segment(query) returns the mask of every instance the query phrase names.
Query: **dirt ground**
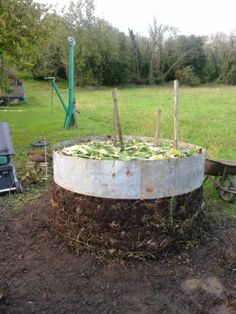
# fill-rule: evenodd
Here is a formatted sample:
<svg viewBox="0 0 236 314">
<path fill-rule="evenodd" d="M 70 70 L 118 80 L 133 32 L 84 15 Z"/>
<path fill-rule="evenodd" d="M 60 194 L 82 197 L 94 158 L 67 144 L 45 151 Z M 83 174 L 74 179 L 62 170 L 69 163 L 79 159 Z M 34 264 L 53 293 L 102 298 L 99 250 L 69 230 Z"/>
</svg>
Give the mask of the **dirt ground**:
<svg viewBox="0 0 236 314">
<path fill-rule="evenodd" d="M 212 223 L 211 230 L 194 248 L 189 248 L 179 253 L 162 254 L 159 260 L 139 261 L 140 260 L 125 261 L 120 259 L 106 260 L 85 252 L 78 256 L 72 253 L 51 230 L 51 214 L 50 195 L 48 191 L 33 205 L 24 205 L 20 213 L 14 214 L 9 210 L 0 211 L 0 313 L 77 313 L 81 314 L 90 313 L 174 313 L 178 314 L 190 313 L 229 314 L 236 313 L 236 223 L 225 219 Z"/>
</svg>

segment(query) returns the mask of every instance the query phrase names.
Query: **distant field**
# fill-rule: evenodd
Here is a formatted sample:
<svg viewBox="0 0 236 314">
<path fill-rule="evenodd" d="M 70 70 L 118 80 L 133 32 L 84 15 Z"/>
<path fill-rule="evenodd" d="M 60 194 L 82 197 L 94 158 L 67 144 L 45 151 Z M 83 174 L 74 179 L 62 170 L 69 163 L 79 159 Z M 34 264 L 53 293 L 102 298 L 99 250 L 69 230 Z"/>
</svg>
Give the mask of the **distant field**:
<svg viewBox="0 0 236 314">
<path fill-rule="evenodd" d="M 25 90 L 29 100 L 27 104 L 9 107 L 0 107 L 0 121 L 6 121 L 10 125 L 17 154 L 17 162 L 20 167 L 26 159 L 26 155 L 32 141 L 47 139 L 52 144 L 67 139 L 88 135 L 112 134 L 112 105 L 111 88 L 105 88 L 91 91 L 84 89 L 76 89 L 76 100 L 81 113 L 79 115 L 79 128 L 75 130 L 64 130 L 63 125 L 65 115 L 55 93 L 53 97 L 53 109 L 51 105 L 51 91 L 48 82 L 29 81 L 25 81 Z M 219 87 L 202 87 L 196 88 L 180 87 L 180 139 L 192 143 L 197 144 L 207 149 L 212 158 L 236 160 L 236 87 L 217 86 Z M 118 97 L 123 133 L 133 135 L 153 136 L 155 132 L 155 117 L 157 108 L 161 108 L 162 112 L 161 123 L 161 129 L 162 137 L 173 138 L 173 90 L 172 86 L 158 87 L 141 87 L 119 88 Z M 67 88 L 64 83 L 59 85 L 67 101 Z"/>
<path fill-rule="evenodd" d="M 79 120 L 79 130 L 64 130 L 63 125 L 65 115 L 55 93 L 53 97 L 53 112 L 51 105 L 51 93 L 48 82 L 25 81 L 26 93 L 29 99 L 28 103 L 20 106 L 0 107 L 0 120 L 9 122 L 12 132 L 15 145 L 21 157 L 32 141 L 45 138 L 52 144 L 65 139 L 92 134 L 112 134 L 112 107 L 111 88 L 89 91 L 85 89 L 76 89 L 76 100 L 80 109 Z M 200 145 L 208 149 L 210 155 L 214 158 L 236 159 L 236 87 L 225 87 L 221 87 L 180 88 L 180 139 L 189 142 Z M 162 112 L 161 127 L 162 136 L 172 138 L 173 130 L 173 87 L 157 87 L 122 88 L 118 90 L 118 99 L 123 130 L 125 134 L 153 136 L 155 129 L 155 115 L 157 108 L 161 108 Z M 60 88 L 66 100 L 67 98 L 66 84 Z"/>
</svg>

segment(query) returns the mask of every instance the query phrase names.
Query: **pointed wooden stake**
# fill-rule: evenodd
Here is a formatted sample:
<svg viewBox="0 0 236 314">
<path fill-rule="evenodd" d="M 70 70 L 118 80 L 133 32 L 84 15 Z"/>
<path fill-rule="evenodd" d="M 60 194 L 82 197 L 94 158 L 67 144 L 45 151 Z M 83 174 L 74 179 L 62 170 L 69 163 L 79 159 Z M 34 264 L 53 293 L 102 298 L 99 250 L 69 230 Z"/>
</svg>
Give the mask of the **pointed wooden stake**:
<svg viewBox="0 0 236 314">
<path fill-rule="evenodd" d="M 114 118 L 115 122 L 116 132 L 118 134 L 121 150 L 122 151 L 124 150 L 124 146 L 122 134 L 120 119 L 119 114 L 118 108 L 117 95 L 117 88 L 116 88 L 112 90 L 112 94 L 114 107 Z"/>
<path fill-rule="evenodd" d="M 178 141 L 179 125 L 179 103 L 178 105 L 179 99 L 179 82 L 180 81 L 176 80 L 174 82 L 174 148 L 177 149 L 178 149 L 179 145 Z"/>
<path fill-rule="evenodd" d="M 158 146 L 159 145 L 160 133 L 160 125 L 161 113 L 161 109 L 158 109 L 156 119 L 156 127 L 155 142 L 155 146 Z"/>
<path fill-rule="evenodd" d="M 48 166 L 47 151 L 47 144 L 46 139 L 45 137 L 44 144 L 44 150 L 45 164 L 45 178 L 47 181 L 48 175 Z"/>
<path fill-rule="evenodd" d="M 113 106 L 113 145 L 116 145 L 117 140 L 116 127 L 116 117 L 115 110 L 115 106 Z M 113 101 L 114 103 L 114 100 Z"/>
</svg>

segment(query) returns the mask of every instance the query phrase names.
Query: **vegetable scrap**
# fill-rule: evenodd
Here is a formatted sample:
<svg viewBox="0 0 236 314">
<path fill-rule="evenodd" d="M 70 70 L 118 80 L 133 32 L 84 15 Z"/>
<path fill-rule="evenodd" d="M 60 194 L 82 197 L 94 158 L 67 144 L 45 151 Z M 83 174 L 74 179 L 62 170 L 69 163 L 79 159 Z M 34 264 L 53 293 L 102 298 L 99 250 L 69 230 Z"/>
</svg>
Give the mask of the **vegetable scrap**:
<svg viewBox="0 0 236 314">
<path fill-rule="evenodd" d="M 61 152 L 66 155 L 81 158 L 100 160 L 121 160 L 125 161 L 138 160 L 161 160 L 173 158 L 182 158 L 191 156 L 198 153 L 198 149 L 183 148 L 175 149 L 171 141 L 163 143 L 160 143 L 157 147 L 152 143 L 147 141 L 137 140 L 128 140 L 124 142 L 124 151 L 121 151 L 120 146 L 118 141 L 115 145 L 112 141 L 92 141 L 71 146 L 62 148 Z"/>
</svg>

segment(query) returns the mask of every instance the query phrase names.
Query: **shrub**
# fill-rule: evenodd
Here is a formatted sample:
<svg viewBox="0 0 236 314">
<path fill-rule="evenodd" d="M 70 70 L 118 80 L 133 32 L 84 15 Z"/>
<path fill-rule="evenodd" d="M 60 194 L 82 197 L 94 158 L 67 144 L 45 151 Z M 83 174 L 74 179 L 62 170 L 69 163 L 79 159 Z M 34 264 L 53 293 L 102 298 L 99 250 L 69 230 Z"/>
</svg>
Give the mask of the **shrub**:
<svg viewBox="0 0 236 314">
<path fill-rule="evenodd" d="M 176 73 L 176 78 L 181 82 L 179 83 L 185 84 L 191 86 L 196 86 L 200 85 L 200 81 L 199 77 L 195 74 L 191 66 L 188 66 L 181 70 L 177 70 Z"/>
</svg>

